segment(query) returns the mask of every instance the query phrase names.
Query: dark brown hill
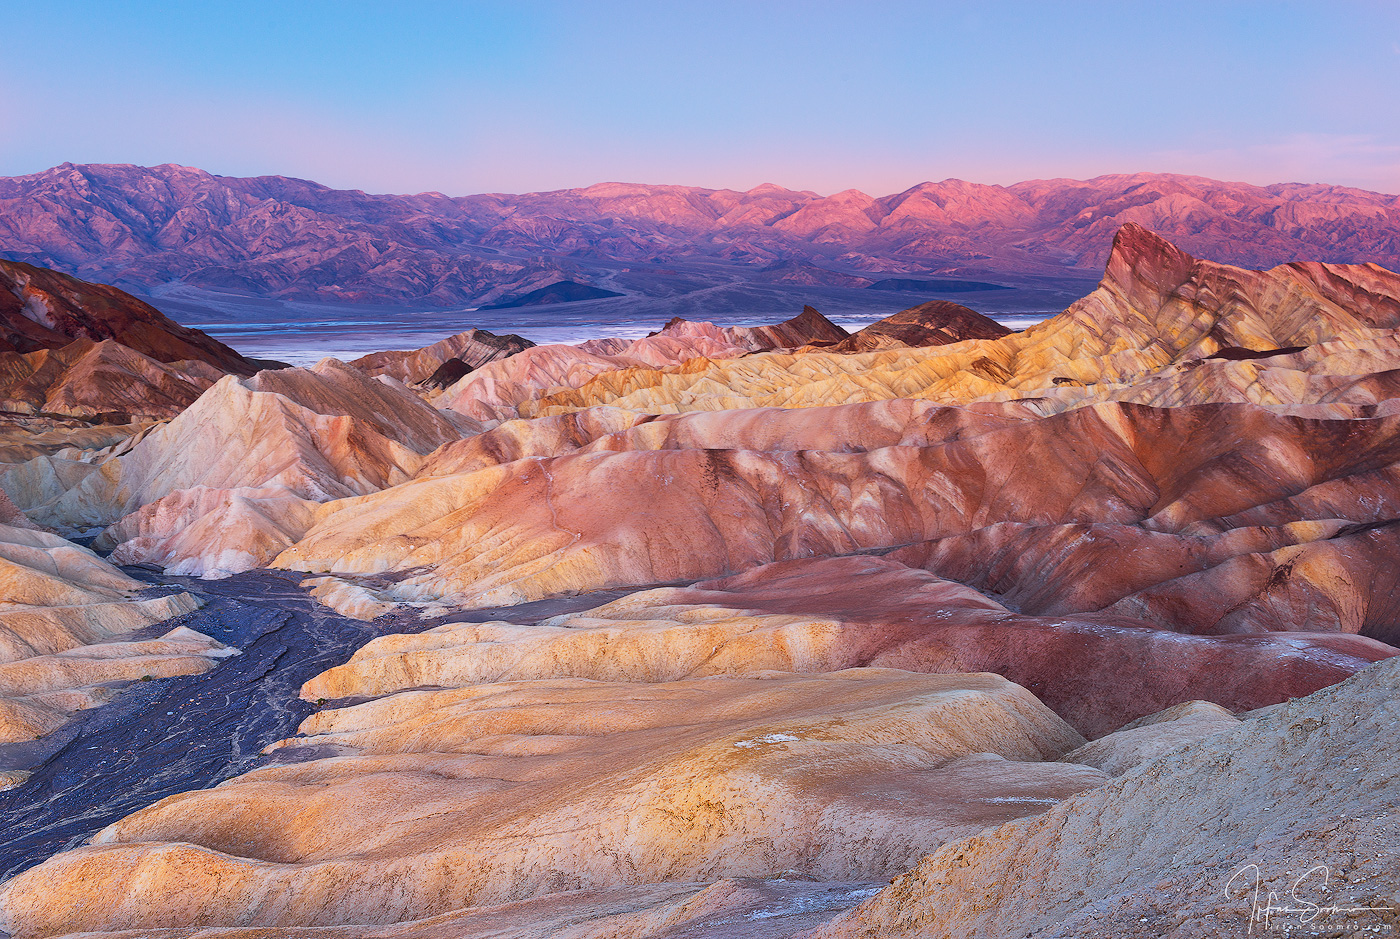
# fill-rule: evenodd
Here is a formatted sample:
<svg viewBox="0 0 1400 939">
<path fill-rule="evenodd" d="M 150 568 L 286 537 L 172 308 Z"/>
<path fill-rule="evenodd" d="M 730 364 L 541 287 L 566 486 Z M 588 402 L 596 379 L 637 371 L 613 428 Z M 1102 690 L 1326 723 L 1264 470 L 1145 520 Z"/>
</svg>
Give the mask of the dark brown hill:
<svg viewBox="0 0 1400 939">
<path fill-rule="evenodd" d="M 970 339 L 998 339 L 1012 332 L 1007 327 L 962 305 L 948 301 L 934 300 L 894 314 L 864 328 L 838 343 L 825 347 L 827 351 L 856 353 L 895 347 L 920 347 L 950 344 Z"/>
<path fill-rule="evenodd" d="M 0 260 L 0 352 L 25 353 L 66 347 L 77 338 L 99 342 L 110 339 L 159 362 L 200 361 L 226 372 L 251 374 L 257 367 L 238 353 L 200 331 L 177 324 L 150 305 L 112 286 L 84 282 L 68 275 L 24 263 Z"/>
<path fill-rule="evenodd" d="M 501 309 L 599 299 L 622 296 L 622 294 L 586 284 L 566 280 L 557 282 L 531 291 L 511 299 L 484 306 L 481 309 Z"/>
</svg>

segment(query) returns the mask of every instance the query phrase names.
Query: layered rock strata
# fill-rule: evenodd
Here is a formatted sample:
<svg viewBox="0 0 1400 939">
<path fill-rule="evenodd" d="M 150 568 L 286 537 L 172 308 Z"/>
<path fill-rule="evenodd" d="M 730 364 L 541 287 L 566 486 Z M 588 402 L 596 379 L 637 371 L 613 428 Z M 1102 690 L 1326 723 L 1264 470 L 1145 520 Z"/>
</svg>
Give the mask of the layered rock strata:
<svg viewBox="0 0 1400 939">
<path fill-rule="evenodd" d="M 1306 413 L 1363 418 L 1389 407 L 1400 356 L 1394 330 L 1400 323 L 1400 277 L 1377 266 L 1294 263 L 1260 273 L 1197 260 L 1144 229 L 1129 224 L 1119 233 L 1100 288 L 1058 316 L 1003 339 L 974 340 L 928 348 L 887 350 L 850 355 L 823 353 L 753 355 L 736 360 L 596 373 L 589 381 L 560 382 L 515 405 L 518 416 L 539 417 L 604 404 L 650 413 L 758 407 L 809 407 L 912 397 L 952 404 L 983 400 L 1039 399 L 1047 409 L 1060 410 L 1111 400 L 1169 406 L 1209 402 L 1248 402 Z M 483 401 L 465 383 L 446 389 L 438 405 L 468 410 L 488 405 L 498 419 L 509 400 Z"/>
<path fill-rule="evenodd" d="M 162 621 L 197 608 L 199 602 L 187 592 L 143 600 L 138 595 L 145 587 L 89 551 L 54 535 L 0 523 L 0 744 L 33 740 L 61 726 L 76 711 L 105 702 L 115 687 L 132 680 L 203 672 L 218 658 L 234 651 L 188 628 L 158 629 Z"/>
<path fill-rule="evenodd" d="M 249 569 L 295 541 L 309 523 L 313 504 L 406 482 L 419 467 L 425 454 L 460 435 L 455 426 L 393 379 L 373 379 L 333 359 L 311 368 L 264 371 L 251 378 L 226 377 L 177 418 L 152 430 L 118 453 L 74 459 L 54 454 L 4 468 L 0 483 L 34 520 L 61 528 L 81 530 L 116 525 L 99 541 L 103 548 L 118 548 L 115 558 L 122 563 L 157 562 L 183 573 L 217 574 Z"/>
<path fill-rule="evenodd" d="M 256 369 L 247 359 L 198 330 L 179 325 L 148 304 L 114 287 L 82 281 L 60 272 L 0 258 L 0 352 L 24 353 L 61 348 L 80 338 L 97 344 L 109 340 L 161 363 L 201 362 L 220 372 L 249 374 Z"/>
<path fill-rule="evenodd" d="M 449 385 L 431 399 L 437 407 L 461 413 L 478 420 L 497 421 L 515 417 L 535 399 L 556 390 L 586 386 L 596 378 L 672 367 L 689 368 L 775 349 L 804 347 L 814 341 L 827 342 L 840 341 L 848 334 L 809 306 L 801 314 L 778 324 L 754 327 L 720 327 L 713 324 L 674 319 L 657 332 L 636 340 L 607 339 L 591 340 L 575 346 L 555 345 L 540 346 L 504 361 L 493 361 Z"/>
<path fill-rule="evenodd" d="M 1010 334 L 1011 330 L 992 319 L 957 303 L 935 300 L 907 309 L 884 318 L 846 338 L 832 343 L 812 343 L 828 352 L 861 353 L 893 348 L 915 348 L 944 345 L 971 339 L 999 339 Z"/>
<path fill-rule="evenodd" d="M 428 474 L 390 490 L 321 507 L 308 534 L 277 559 L 278 566 L 329 574 L 405 573 L 389 592 L 403 600 L 432 599 L 471 605 L 501 605 L 591 589 L 712 577 L 782 559 L 842 554 L 959 537 L 965 555 L 977 544 L 967 536 L 1000 525 L 1019 526 L 1022 533 L 1059 526 L 1133 526 L 1145 544 L 1178 545 L 1161 556 L 1161 583 L 1250 553 L 1251 581 L 1237 564 L 1218 589 L 1241 597 L 1261 575 L 1324 581 L 1322 555 L 1316 565 L 1289 565 L 1289 545 L 1337 537 L 1362 537 L 1383 546 L 1388 528 L 1348 534 L 1345 526 L 1388 523 L 1395 486 L 1396 418 L 1349 421 L 1280 416 L 1246 404 L 1162 409 L 1108 403 L 1032 420 L 1022 404 L 972 411 L 882 404 L 818 410 L 751 412 L 727 422 L 718 418 L 652 421 L 605 434 L 561 456 L 541 456 L 532 446 L 578 446 L 593 428 L 601 432 L 628 420 L 622 412 L 540 428 L 542 435 L 523 438 L 514 424 L 448 448 L 423 464 Z M 1070 591 L 1080 580 L 1102 581 L 1116 603 L 1153 584 L 1104 553 L 1063 541 L 1055 550 L 1076 551 L 1051 589 Z M 1332 624 L 1384 621 L 1384 591 L 1378 590 L 1373 614 L 1337 593 Z M 1376 566 L 1384 551 L 1345 560 L 1354 572 Z M 1209 536 L 1259 526 L 1279 531 L 1236 534 L 1211 550 Z M 1180 628 L 1209 631 L 1211 626 L 1183 619 Z M 972 579 L 950 559 L 947 571 Z"/>
<path fill-rule="evenodd" d="M 1306 886 L 1346 928 L 1372 928 L 1397 906 L 1389 855 L 1395 851 L 1392 713 L 1398 658 L 1294 702 L 1243 715 L 1193 700 L 1087 743 L 1022 689 L 989 674 L 926 675 L 871 667 L 810 676 L 767 670 L 772 661 L 732 654 L 755 675 L 675 678 L 674 640 L 646 652 L 649 634 L 714 628 L 713 612 L 642 594 L 552 624 L 454 624 L 419 636 L 385 636 L 303 689 L 303 696 L 347 691 L 369 701 L 316 714 L 271 753 L 288 759 L 210 790 L 171 797 L 104 830 L 90 845 L 58 856 L 0 887 L 0 925 L 18 937 L 58 935 L 273 936 L 292 929 L 323 937 L 570 936 L 766 935 L 783 936 L 835 916 L 816 936 L 998 935 L 1038 928 L 1050 935 L 1218 935 L 1221 922 L 1246 928 L 1261 915 L 1255 888 L 1281 890 L 1329 869 Z M 567 661 L 598 664 L 578 638 L 608 620 L 607 678 L 519 678 Z M 801 596 L 786 583 L 765 594 L 787 604 Z M 541 648 L 553 633 L 572 647 Z M 782 930 L 755 931 L 771 915 Z M 771 634 L 749 651 L 775 647 Z"/>
<path fill-rule="evenodd" d="M 1020 614 L 971 589 L 886 558 L 850 557 L 780 562 L 734 577 L 684 587 L 643 591 L 588 612 L 550 619 L 529 627 L 473 623 L 447 624 L 419 635 L 387 637 L 363 648 L 348 662 L 307 683 L 305 694 L 312 700 L 387 693 L 389 688 L 564 677 L 658 681 L 769 670 L 817 673 L 858 666 L 893 667 L 933 673 L 996 672 L 1026 687 L 1086 736 L 1100 736 L 1135 719 L 1190 700 L 1209 700 L 1233 710 L 1250 710 L 1313 692 L 1398 651 L 1386 642 L 1338 630 L 1199 637 L 1152 626 L 1132 617 L 1099 613 L 1049 617 Z M 348 599 L 322 589 L 326 602 Z"/>
<path fill-rule="evenodd" d="M 680 322 L 640 341 L 526 349 L 476 369 L 426 402 L 394 379 L 337 363 L 219 382 L 178 418 L 97 450 L 43 453 L 4 472 L 5 488 L 40 522 L 101 526 L 114 556 L 207 575 L 267 563 L 308 573 L 315 597 L 365 619 L 407 609 L 442 617 L 424 633 L 380 636 L 300 689 L 320 708 L 253 773 L 150 805 L 0 887 L 0 927 L 22 938 L 79 933 L 184 936 L 614 936 L 831 935 L 1208 935 L 1258 924 L 1242 870 L 1268 889 L 1326 864 L 1348 929 L 1395 907 L 1394 751 L 1400 417 L 1394 407 L 1400 279 L 1378 268 L 1301 264 L 1258 273 L 1197 261 L 1142 230 L 1123 230 L 1099 291 L 1028 333 L 907 348 L 938 331 L 924 313 L 865 337 L 882 352 L 833 351 L 810 337 L 792 352 L 790 322 L 768 334 Z M 501 615 L 464 610 L 601 591 L 610 599 L 577 613 Z M 426 370 L 436 354 L 365 365 Z"/>
<path fill-rule="evenodd" d="M 348 363 L 372 376 L 388 375 L 407 385 L 417 385 L 442 374 L 458 372 L 457 379 L 489 362 L 507 358 L 536 344 L 515 335 L 498 336 L 486 330 L 471 329 L 416 350 L 376 352 Z M 457 363 L 455 368 L 448 363 Z"/>
<path fill-rule="evenodd" d="M 10 414 L 0 416 L 0 464 L 20 464 L 37 456 L 50 456 L 66 451 L 70 454 L 109 452 L 149 428 L 152 422 L 136 421 L 129 424 L 94 423 L 78 418 L 49 417 Z"/>
<path fill-rule="evenodd" d="M 1400 660 L 1390 660 L 1337 685 L 1131 769 L 1112 783 L 1061 803 L 1042 815 L 1005 825 L 935 852 L 858 909 L 809 934 L 814 939 L 1035 935 L 1046 937 L 1212 937 L 1282 928 L 1295 935 L 1336 936 L 1380 935 L 1393 928 L 1400 905 L 1395 863 L 1400 846 L 1400 782 L 1391 768 L 1400 753 L 1393 727 L 1399 719 Z"/>
<path fill-rule="evenodd" d="M 0 353 L 0 410 L 18 414 L 84 418 L 105 423 L 124 424 L 134 421 L 170 419 L 193 403 L 225 373 L 200 360 L 188 360 L 170 364 L 161 363 L 112 340 L 78 339 L 64 346 L 27 353 Z"/>
<path fill-rule="evenodd" d="M 134 419 L 169 419 L 194 402 L 201 393 L 226 373 L 252 375 L 258 365 L 201 332 L 175 323 L 149 305 L 111 286 L 87 283 L 52 270 L 0 259 L 0 411 L 87 419 L 124 425 Z"/>
<path fill-rule="evenodd" d="M 217 789 L 167 799 L 104 830 L 92 843 L 12 879 L 0 899 L 5 928 L 21 936 L 187 925 L 277 927 L 398 922 L 553 892 L 782 873 L 827 880 L 876 879 L 900 872 L 937 844 L 1043 807 L 1105 780 L 1101 771 L 1054 760 L 1080 744 L 1079 736 L 1023 690 L 993 675 L 934 676 L 862 668 L 818 676 L 720 677 L 654 684 L 553 680 L 404 692 L 309 718 L 295 747 L 333 748 L 339 757 L 259 769 Z"/>
</svg>

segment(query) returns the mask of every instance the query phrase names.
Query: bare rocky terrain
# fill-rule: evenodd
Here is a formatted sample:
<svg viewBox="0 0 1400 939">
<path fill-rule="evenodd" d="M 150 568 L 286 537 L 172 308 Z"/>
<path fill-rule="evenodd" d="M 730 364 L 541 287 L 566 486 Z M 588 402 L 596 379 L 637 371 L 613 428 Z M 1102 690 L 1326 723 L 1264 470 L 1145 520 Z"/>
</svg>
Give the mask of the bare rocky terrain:
<svg viewBox="0 0 1400 939">
<path fill-rule="evenodd" d="M 220 372 L 186 405 L 126 423 L 30 413 L 9 415 L 0 438 L 0 802 L 7 814 L 0 928 L 17 937 L 678 937 L 1386 935 L 1400 920 L 1396 707 L 1400 662 L 1400 405 L 1400 276 L 1374 263 L 1287 262 L 1261 271 L 1200 259 L 1140 224 L 1118 227 L 1097 288 L 1042 324 L 1014 333 L 956 303 L 921 303 L 851 336 L 815 310 L 751 327 L 674 319 L 648 337 L 556 345 L 474 330 L 423 347 L 300 368 Z M 799 205 L 786 227 L 881 225 L 899 207 L 849 194 Z M 1023 184 L 997 196 L 1007 217 L 1060 184 Z M 678 220 L 719 203 L 668 190 L 660 203 Z M 57 370 L 29 379 L 34 396 L 84 383 Z M 341 204 L 380 225 L 372 196 Z M 157 394 L 136 379 L 122 386 L 131 399 Z"/>
</svg>

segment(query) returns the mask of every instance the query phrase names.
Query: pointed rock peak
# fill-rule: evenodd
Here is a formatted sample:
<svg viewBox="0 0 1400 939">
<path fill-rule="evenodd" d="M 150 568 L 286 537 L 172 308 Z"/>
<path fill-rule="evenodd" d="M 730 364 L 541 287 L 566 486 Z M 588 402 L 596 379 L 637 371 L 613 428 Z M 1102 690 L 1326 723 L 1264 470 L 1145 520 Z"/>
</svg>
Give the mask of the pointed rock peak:
<svg viewBox="0 0 1400 939">
<path fill-rule="evenodd" d="M 802 313 L 778 324 L 752 327 L 729 327 L 725 331 L 732 341 L 748 347 L 752 351 L 769 351 L 777 349 L 793 349 L 816 341 L 825 342 L 839 341 L 849 335 L 844 329 L 825 318 L 821 313 L 811 306 L 804 306 Z"/>
<path fill-rule="evenodd" d="M 778 193 L 779 194 L 786 194 L 792 192 L 786 188 L 770 182 L 766 182 L 748 190 L 745 194 L 753 196 Z"/>
<path fill-rule="evenodd" d="M 655 335 L 684 328 L 690 322 L 684 318 L 679 316 L 673 316 L 659 331 L 648 334 Z"/>
<path fill-rule="evenodd" d="M 804 305 L 802 312 L 780 325 L 795 328 L 799 328 L 809 333 L 812 337 L 822 339 L 833 338 L 843 338 L 848 335 L 847 331 L 832 322 L 811 305 Z"/>
<path fill-rule="evenodd" d="M 1135 223 L 1130 222 L 1123 225 L 1116 234 L 1105 271 L 1104 283 L 1112 283 L 1127 287 L 1144 282 L 1154 287 L 1179 284 L 1189 277 L 1191 271 L 1197 263 L 1195 258 L 1159 235 Z"/>
<path fill-rule="evenodd" d="M 859 189 L 851 188 L 836 193 L 829 197 L 827 201 L 836 202 L 855 202 L 868 205 L 874 202 L 874 198 Z"/>
<path fill-rule="evenodd" d="M 1159 254 L 1164 256 L 1169 255 L 1178 255 L 1193 258 L 1162 236 L 1134 222 L 1125 222 L 1115 235 L 1112 251 L 1112 255 L 1127 252 L 1143 255 Z"/>
</svg>

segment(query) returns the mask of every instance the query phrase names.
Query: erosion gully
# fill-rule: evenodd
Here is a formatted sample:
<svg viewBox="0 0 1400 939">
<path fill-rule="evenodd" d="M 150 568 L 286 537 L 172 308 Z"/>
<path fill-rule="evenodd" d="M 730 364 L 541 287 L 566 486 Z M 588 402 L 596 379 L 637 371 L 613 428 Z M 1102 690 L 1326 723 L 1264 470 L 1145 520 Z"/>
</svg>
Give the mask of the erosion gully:
<svg viewBox="0 0 1400 939">
<path fill-rule="evenodd" d="M 85 711 L 59 730 L 33 743 L 0 745 L 0 768 L 29 768 L 33 775 L 21 786 L 0 793 L 0 882 L 63 850 L 81 844 L 106 825 L 170 795 L 212 786 L 274 760 L 260 754 L 266 745 L 291 736 L 315 706 L 298 698 L 300 686 L 309 678 L 348 659 L 355 650 L 377 635 L 422 631 L 445 620 L 424 621 L 412 616 L 384 617 L 370 624 L 345 617 L 316 602 L 296 584 L 304 575 L 259 570 L 216 581 L 169 576 L 140 568 L 125 568 L 127 573 L 153 585 L 151 596 L 184 589 L 205 599 L 204 608 L 157 625 L 151 635 L 184 625 L 241 650 L 203 674 L 129 683 L 106 705 Z M 631 591 L 603 591 L 585 596 L 454 615 L 450 621 L 485 621 L 497 618 L 523 623 L 594 606 Z"/>
</svg>

